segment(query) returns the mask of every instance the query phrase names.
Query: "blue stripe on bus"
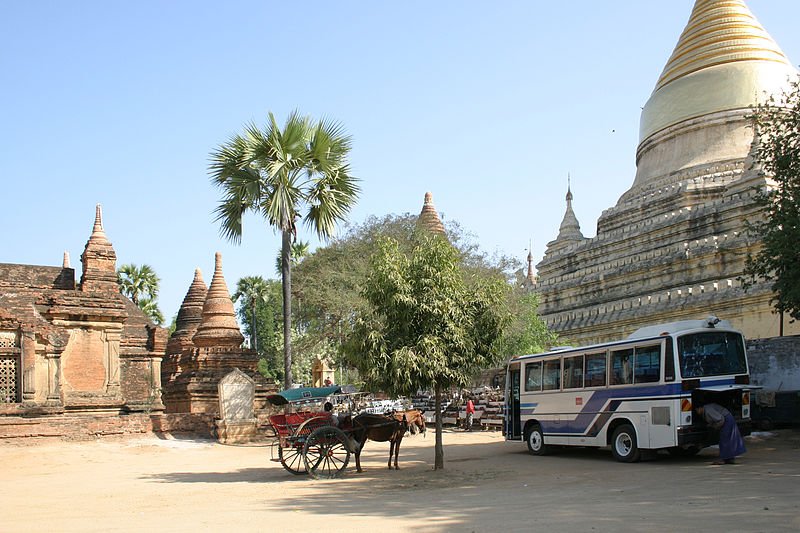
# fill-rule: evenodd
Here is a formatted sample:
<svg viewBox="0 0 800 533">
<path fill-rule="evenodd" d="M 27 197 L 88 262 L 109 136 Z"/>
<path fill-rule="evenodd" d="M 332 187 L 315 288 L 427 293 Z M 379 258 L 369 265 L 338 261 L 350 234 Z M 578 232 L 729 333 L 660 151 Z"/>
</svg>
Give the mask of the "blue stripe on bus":
<svg viewBox="0 0 800 533">
<path fill-rule="evenodd" d="M 566 420 L 558 423 L 544 420 L 540 421 L 544 433 L 551 433 L 556 431 L 561 434 L 579 434 L 593 437 L 597 435 L 610 417 L 618 408 L 623 401 L 634 401 L 644 399 L 656 399 L 660 397 L 673 396 L 681 391 L 681 383 L 674 383 L 664 385 L 601 389 L 585 392 L 591 392 L 592 396 L 573 420 Z M 608 404 L 608 408 L 602 409 Z"/>
<path fill-rule="evenodd" d="M 563 420 L 558 423 L 545 420 L 538 420 L 545 434 L 574 435 L 584 435 L 588 437 L 596 437 L 619 407 L 623 401 L 635 401 L 659 399 L 672 399 L 680 397 L 681 393 L 688 396 L 691 391 L 683 391 L 681 382 L 667 384 L 584 390 L 575 390 L 575 394 L 590 393 L 591 397 L 583 406 L 581 410 L 573 420 Z M 721 378 L 719 379 L 702 379 L 699 387 L 730 385 L 735 383 L 734 378 Z M 536 402 L 520 403 L 520 416 L 533 416 L 540 403 Z"/>
</svg>

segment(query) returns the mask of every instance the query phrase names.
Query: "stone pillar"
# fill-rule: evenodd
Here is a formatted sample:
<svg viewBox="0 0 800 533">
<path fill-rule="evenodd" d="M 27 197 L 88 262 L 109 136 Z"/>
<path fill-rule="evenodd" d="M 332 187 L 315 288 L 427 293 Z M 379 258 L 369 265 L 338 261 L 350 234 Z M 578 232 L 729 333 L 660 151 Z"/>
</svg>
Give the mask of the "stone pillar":
<svg viewBox="0 0 800 533">
<path fill-rule="evenodd" d="M 120 363 L 119 358 L 121 330 L 106 330 L 102 332 L 101 337 L 105 345 L 106 367 L 107 371 L 106 380 L 106 392 L 115 395 L 120 395 Z"/>
<path fill-rule="evenodd" d="M 54 353 L 45 355 L 46 358 L 48 371 L 48 381 L 47 402 L 61 404 L 60 378 L 61 359 L 60 354 Z"/>
<path fill-rule="evenodd" d="M 162 358 L 153 356 L 151 359 L 150 371 L 151 369 L 151 390 L 150 392 L 153 399 L 151 406 L 151 409 L 157 410 L 161 410 L 165 409 L 162 399 L 161 364 Z"/>
<path fill-rule="evenodd" d="M 35 401 L 36 387 L 36 350 L 35 335 L 33 330 L 25 329 L 20 329 L 20 365 L 22 373 L 22 402 L 25 403 Z"/>
</svg>

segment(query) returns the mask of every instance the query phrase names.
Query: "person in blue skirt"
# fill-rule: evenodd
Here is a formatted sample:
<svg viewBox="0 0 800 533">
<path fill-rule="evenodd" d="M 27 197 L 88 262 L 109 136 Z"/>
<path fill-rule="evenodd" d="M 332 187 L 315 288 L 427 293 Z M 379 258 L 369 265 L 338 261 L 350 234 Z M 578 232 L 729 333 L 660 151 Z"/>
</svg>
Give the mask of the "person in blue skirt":
<svg viewBox="0 0 800 533">
<path fill-rule="evenodd" d="M 730 412 L 725 408 L 715 403 L 709 403 L 696 408 L 697 413 L 702 416 L 708 425 L 713 428 L 719 430 L 720 434 L 719 448 L 720 452 L 719 459 L 713 462 L 714 465 L 729 464 L 735 463 L 735 458 L 740 455 L 744 454 L 746 450 L 744 442 L 734 418 Z"/>
</svg>

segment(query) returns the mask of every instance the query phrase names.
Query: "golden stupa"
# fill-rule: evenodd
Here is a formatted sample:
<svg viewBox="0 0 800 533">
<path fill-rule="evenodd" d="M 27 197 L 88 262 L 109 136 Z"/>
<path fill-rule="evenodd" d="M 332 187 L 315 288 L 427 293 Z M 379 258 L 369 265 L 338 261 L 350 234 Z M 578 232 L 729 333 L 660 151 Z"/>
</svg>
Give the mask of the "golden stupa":
<svg viewBox="0 0 800 533">
<path fill-rule="evenodd" d="M 777 44 L 753 15 L 743 0 L 697 0 L 688 23 L 663 71 L 649 100 L 643 109 L 640 124 L 640 141 L 644 141 L 653 134 L 681 121 L 715 112 L 746 108 L 764 101 L 767 97 L 780 94 L 787 85 L 787 79 L 797 74 L 795 69 Z"/>
</svg>

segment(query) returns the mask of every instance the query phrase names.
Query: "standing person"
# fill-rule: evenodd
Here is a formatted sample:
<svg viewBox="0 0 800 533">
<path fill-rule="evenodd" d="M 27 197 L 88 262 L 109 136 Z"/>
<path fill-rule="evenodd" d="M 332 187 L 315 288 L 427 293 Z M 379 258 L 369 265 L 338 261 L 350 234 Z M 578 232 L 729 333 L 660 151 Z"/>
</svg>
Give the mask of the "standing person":
<svg viewBox="0 0 800 533">
<path fill-rule="evenodd" d="M 474 416 L 475 410 L 474 404 L 471 398 L 468 398 L 466 404 L 466 430 L 471 431 L 473 423 Z"/>
<path fill-rule="evenodd" d="M 338 427 L 340 421 L 338 416 L 333 410 L 334 406 L 330 401 L 326 401 L 323 407 L 324 411 L 330 418 L 331 422 L 334 426 Z"/>
<path fill-rule="evenodd" d="M 746 450 L 744 442 L 737 425 L 732 415 L 726 408 L 714 403 L 708 403 L 703 406 L 699 406 L 695 409 L 704 419 L 709 426 L 720 431 L 720 437 L 719 448 L 720 452 L 719 459 L 713 462 L 714 465 L 729 464 L 734 464 L 736 456 L 744 454 Z"/>
</svg>

